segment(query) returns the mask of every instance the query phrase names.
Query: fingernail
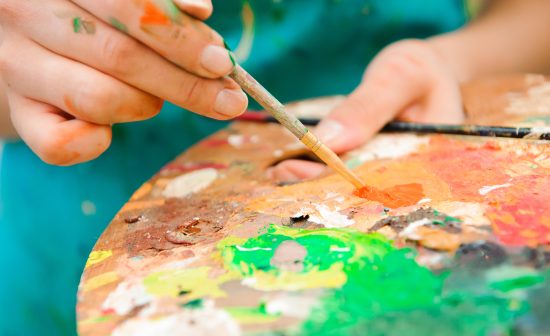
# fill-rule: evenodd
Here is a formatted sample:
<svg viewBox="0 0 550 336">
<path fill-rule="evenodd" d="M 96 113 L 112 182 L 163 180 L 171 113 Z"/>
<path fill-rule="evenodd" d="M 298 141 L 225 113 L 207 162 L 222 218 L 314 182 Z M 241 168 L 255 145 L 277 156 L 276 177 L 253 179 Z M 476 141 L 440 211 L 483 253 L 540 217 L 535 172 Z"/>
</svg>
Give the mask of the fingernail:
<svg viewBox="0 0 550 336">
<path fill-rule="evenodd" d="M 178 5 L 185 7 L 185 6 L 189 6 L 205 8 L 209 8 L 209 5 L 203 1 L 201 0 L 174 0 L 174 4 L 175 3 Z"/>
<path fill-rule="evenodd" d="M 214 110 L 218 113 L 228 117 L 234 117 L 240 114 L 245 110 L 247 103 L 247 98 L 245 94 L 242 90 L 238 89 L 234 90 L 224 89 L 217 95 L 214 107 Z"/>
<path fill-rule="evenodd" d="M 315 133 L 319 139 L 323 142 L 328 145 L 332 142 L 337 139 L 342 135 L 344 128 L 342 124 L 334 120 L 329 119 L 321 122 L 317 128 L 316 127 Z"/>
<path fill-rule="evenodd" d="M 203 51 L 200 59 L 201 65 L 205 70 L 213 74 L 218 76 L 222 76 L 228 74 L 233 69 L 233 64 L 230 58 L 228 50 L 222 47 L 214 45 L 208 45 Z"/>
</svg>

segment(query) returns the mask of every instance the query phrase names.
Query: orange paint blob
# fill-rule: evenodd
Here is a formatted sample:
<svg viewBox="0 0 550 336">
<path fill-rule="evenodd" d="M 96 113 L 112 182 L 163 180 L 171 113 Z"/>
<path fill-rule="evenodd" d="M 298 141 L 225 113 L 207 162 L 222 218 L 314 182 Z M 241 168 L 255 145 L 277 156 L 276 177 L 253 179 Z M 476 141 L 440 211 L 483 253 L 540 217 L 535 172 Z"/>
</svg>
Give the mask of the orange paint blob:
<svg viewBox="0 0 550 336">
<path fill-rule="evenodd" d="M 144 14 L 140 19 L 141 25 L 166 25 L 170 24 L 170 19 L 159 9 L 149 1 L 145 3 L 145 10 Z"/>
<path fill-rule="evenodd" d="M 356 196 L 381 203 L 385 206 L 392 208 L 396 208 L 413 205 L 419 201 L 424 197 L 422 185 L 415 183 L 399 185 L 382 190 L 369 186 L 365 186 L 359 189 L 355 190 L 353 194 Z"/>
</svg>

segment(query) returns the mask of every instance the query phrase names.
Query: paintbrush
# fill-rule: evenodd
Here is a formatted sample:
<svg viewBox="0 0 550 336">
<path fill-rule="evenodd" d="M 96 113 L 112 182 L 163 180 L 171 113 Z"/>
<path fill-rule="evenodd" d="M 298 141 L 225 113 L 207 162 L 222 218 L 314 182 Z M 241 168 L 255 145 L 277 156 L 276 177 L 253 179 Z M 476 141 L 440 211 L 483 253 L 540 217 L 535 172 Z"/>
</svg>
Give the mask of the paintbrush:
<svg viewBox="0 0 550 336">
<path fill-rule="evenodd" d="M 235 64 L 233 71 L 229 76 L 237 82 L 242 88 L 247 93 L 263 107 L 271 116 L 285 127 L 294 135 L 319 158 L 336 172 L 357 188 L 363 187 L 363 183 L 342 161 L 338 156 L 318 139 L 315 135 L 310 132 L 306 126 L 292 114 L 288 113 L 283 105 L 249 74 L 239 65 Z"/>
<path fill-rule="evenodd" d="M 533 140 L 550 140 L 550 127 L 510 127 L 492 126 L 470 125 L 458 125 L 438 124 L 418 123 L 402 122 L 394 121 L 387 124 L 382 128 L 381 132 L 409 132 L 427 134 L 445 134 L 488 137 L 519 138 Z M 266 122 L 276 122 L 275 118 L 260 112 L 246 112 L 236 120 Z M 321 120 L 317 118 L 298 118 L 304 125 L 313 126 L 317 125 Z"/>
</svg>

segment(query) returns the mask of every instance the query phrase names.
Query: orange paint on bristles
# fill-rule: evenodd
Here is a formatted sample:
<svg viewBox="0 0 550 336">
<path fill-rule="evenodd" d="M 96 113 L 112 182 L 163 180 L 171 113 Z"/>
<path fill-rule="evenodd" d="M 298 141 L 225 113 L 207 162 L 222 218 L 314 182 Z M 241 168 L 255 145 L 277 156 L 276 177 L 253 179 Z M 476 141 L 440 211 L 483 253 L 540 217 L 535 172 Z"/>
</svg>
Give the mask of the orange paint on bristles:
<svg viewBox="0 0 550 336">
<path fill-rule="evenodd" d="M 149 1 L 145 3 L 145 10 L 144 14 L 140 19 L 141 25 L 166 25 L 170 24 L 170 20 L 168 16 L 163 13 L 162 11 Z"/>
<path fill-rule="evenodd" d="M 392 208 L 396 208 L 413 205 L 417 203 L 424 197 L 422 185 L 415 183 L 399 185 L 382 190 L 369 186 L 365 186 L 359 189 L 355 190 L 353 194 L 356 196 L 381 203 L 385 206 Z"/>
</svg>

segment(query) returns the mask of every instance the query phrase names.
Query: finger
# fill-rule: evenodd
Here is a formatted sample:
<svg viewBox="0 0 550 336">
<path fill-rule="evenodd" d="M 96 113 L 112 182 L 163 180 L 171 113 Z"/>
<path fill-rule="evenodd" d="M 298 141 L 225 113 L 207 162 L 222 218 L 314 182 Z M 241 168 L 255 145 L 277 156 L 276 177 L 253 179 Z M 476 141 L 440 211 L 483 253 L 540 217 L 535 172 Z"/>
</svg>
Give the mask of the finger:
<svg viewBox="0 0 550 336">
<path fill-rule="evenodd" d="M 106 125 L 147 119 L 157 114 L 161 107 L 162 101 L 157 98 L 130 86 L 87 66 L 59 56 L 35 44 L 18 37 L 17 42 L 11 41 L 6 41 L 1 54 L 3 78 L 12 89 L 24 96 L 55 106 L 79 119 L 93 123 Z"/>
<path fill-rule="evenodd" d="M 268 175 L 272 178 L 279 181 L 284 181 L 289 182 L 294 181 L 298 181 L 315 177 L 320 175 L 326 170 L 326 166 L 320 163 L 300 160 L 287 160 L 281 162 L 269 170 Z"/>
<path fill-rule="evenodd" d="M 399 120 L 410 122 L 425 123 L 452 124 L 459 124 L 464 122 L 465 116 L 462 106 L 462 101 L 460 91 L 458 85 L 451 86 L 449 81 L 441 81 L 438 85 L 432 88 L 427 96 L 408 107 L 396 117 Z"/>
<path fill-rule="evenodd" d="M 233 62 L 224 46 L 222 37 L 201 21 L 181 12 L 177 6 L 170 0 L 120 0 L 116 1 L 108 0 L 71 0 L 103 21 L 110 23 L 143 43 L 176 64 L 193 73 L 203 77 L 216 78 L 229 74 L 233 68 Z"/>
<path fill-rule="evenodd" d="M 11 116 L 14 126 L 23 140 L 41 159 L 47 163 L 58 165 L 70 165 L 95 159 L 109 147 L 112 135 L 110 126 L 103 126 L 76 119 L 67 119 L 60 110 L 52 106 L 23 97 L 9 90 L 8 96 Z"/>
<path fill-rule="evenodd" d="M 422 74 L 412 61 L 398 57 L 388 57 L 382 61 L 372 64 L 367 71 L 363 82 L 339 105 L 335 108 L 327 118 L 320 123 L 315 133 L 331 148 L 337 152 L 344 152 L 360 146 L 400 112 L 422 95 L 428 84 L 422 78 Z"/>
<path fill-rule="evenodd" d="M 174 4 L 180 9 L 184 12 L 187 13 L 200 20 L 205 20 L 209 18 L 212 14 L 213 8 L 211 0 L 173 0 Z"/>
<path fill-rule="evenodd" d="M 217 119 L 227 119 L 237 116 L 245 110 L 248 102 L 247 97 L 237 84 L 230 79 L 207 79 L 198 77 L 180 68 L 142 44 L 102 22 L 72 3 L 57 1 L 39 2 L 27 8 L 34 20 L 20 20 L 16 23 L 35 41 L 48 49 L 99 70 L 141 90 L 197 113 Z M 49 27 L 49 30 L 41 29 L 43 25 Z M 55 31 L 56 35 L 49 32 Z"/>
</svg>

